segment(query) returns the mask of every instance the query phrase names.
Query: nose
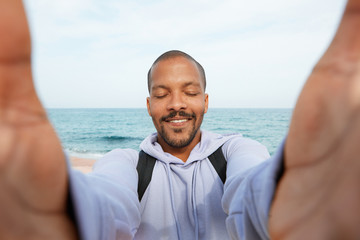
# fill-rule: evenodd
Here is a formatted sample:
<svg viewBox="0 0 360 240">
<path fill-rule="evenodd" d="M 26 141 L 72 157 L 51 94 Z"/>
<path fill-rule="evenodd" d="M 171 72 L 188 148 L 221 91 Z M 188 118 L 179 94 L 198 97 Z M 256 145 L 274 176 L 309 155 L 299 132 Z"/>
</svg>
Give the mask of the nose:
<svg viewBox="0 0 360 240">
<path fill-rule="evenodd" d="M 185 110 L 187 107 L 186 101 L 185 100 L 181 93 L 172 93 L 168 103 L 167 110 L 170 111 L 176 111 Z"/>
</svg>

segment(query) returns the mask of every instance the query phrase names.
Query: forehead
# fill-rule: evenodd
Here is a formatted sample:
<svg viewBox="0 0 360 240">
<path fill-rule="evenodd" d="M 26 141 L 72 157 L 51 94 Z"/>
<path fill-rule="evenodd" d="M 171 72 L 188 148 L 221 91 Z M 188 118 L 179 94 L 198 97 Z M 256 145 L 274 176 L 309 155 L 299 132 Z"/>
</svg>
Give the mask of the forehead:
<svg viewBox="0 0 360 240">
<path fill-rule="evenodd" d="M 199 70 L 195 62 L 184 57 L 180 56 L 172 58 L 161 60 L 152 67 L 151 74 L 151 88 L 155 87 L 158 85 L 170 84 L 174 84 L 178 83 L 180 84 L 184 83 L 188 84 L 190 83 L 198 85 L 204 87 L 201 75 Z"/>
</svg>

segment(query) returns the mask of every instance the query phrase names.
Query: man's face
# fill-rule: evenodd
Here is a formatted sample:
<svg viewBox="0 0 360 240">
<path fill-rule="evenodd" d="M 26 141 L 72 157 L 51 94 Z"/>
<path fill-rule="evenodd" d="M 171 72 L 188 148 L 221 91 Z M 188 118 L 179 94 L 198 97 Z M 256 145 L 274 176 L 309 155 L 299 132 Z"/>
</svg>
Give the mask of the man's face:
<svg viewBox="0 0 360 240">
<path fill-rule="evenodd" d="M 204 91 L 204 83 L 201 77 L 199 70 L 194 62 L 183 57 L 176 57 L 169 59 L 163 60 L 157 63 L 153 68 L 151 74 L 150 95 L 147 99 L 147 106 L 149 114 L 152 118 L 153 122 L 158 133 L 158 141 L 163 148 L 182 148 L 192 144 L 195 146 L 200 140 L 200 133 L 199 129 L 203 119 L 203 115 L 207 112 L 208 104 L 208 96 Z"/>
</svg>

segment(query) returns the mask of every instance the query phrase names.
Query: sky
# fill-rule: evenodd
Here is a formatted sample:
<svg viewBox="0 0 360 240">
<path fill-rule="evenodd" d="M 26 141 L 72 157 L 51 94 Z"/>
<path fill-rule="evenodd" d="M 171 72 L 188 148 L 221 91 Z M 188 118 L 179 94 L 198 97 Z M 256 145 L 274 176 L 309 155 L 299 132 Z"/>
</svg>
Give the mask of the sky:
<svg viewBox="0 0 360 240">
<path fill-rule="evenodd" d="M 209 107 L 218 108 L 292 108 L 306 79 L 309 75 L 314 65 L 329 45 L 339 23 L 345 4 L 345 0 L 255 0 L 251 1 L 237 0 L 142 0 L 24 0 L 29 21 L 32 38 L 33 60 L 33 74 L 40 99 L 47 108 L 146 108 L 147 87 L 146 82 L 147 72 L 154 60 L 165 51 L 175 49 L 184 51 L 199 61 L 205 69 L 207 77 L 207 92 L 209 96 Z"/>
</svg>

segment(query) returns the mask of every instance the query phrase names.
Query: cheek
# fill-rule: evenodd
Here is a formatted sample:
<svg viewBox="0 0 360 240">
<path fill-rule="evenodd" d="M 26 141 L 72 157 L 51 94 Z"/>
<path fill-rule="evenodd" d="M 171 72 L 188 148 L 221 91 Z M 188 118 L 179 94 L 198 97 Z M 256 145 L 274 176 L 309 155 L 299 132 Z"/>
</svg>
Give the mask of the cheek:
<svg viewBox="0 0 360 240">
<path fill-rule="evenodd" d="M 192 108 L 195 113 L 200 114 L 204 113 L 206 110 L 206 105 L 204 100 L 202 99 L 200 100 L 199 100 L 195 103 L 194 101 L 193 107 L 194 108 Z"/>
<path fill-rule="evenodd" d="M 157 118 L 163 114 L 163 109 L 162 105 L 157 102 L 151 102 L 151 104 L 149 104 L 149 111 L 152 117 L 157 119 Z"/>
</svg>

